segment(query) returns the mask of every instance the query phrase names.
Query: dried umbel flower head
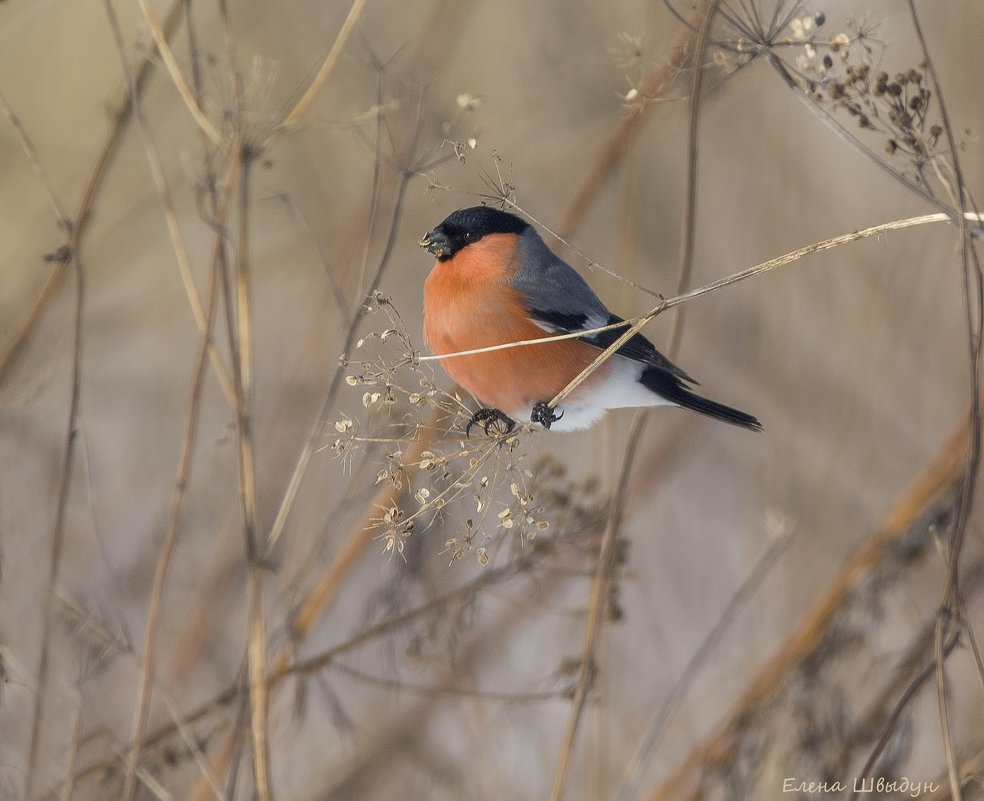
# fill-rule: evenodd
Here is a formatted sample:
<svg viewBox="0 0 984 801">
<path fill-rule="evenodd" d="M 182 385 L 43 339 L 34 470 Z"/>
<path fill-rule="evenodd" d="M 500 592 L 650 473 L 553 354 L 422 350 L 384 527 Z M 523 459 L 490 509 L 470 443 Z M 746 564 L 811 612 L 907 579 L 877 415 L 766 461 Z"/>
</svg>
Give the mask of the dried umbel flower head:
<svg viewBox="0 0 984 801">
<path fill-rule="evenodd" d="M 476 426 L 468 437 L 464 430 L 471 414 L 460 396 L 439 390 L 427 365 L 422 364 L 389 299 L 377 294 L 366 308 L 371 325 L 373 315 L 384 313 L 391 326 L 370 332 L 356 343 L 358 359 L 346 358 L 342 361 L 349 371 L 344 381 L 359 401 L 350 412 L 341 414 L 335 422 L 332 450 L 352 461 L 357 453 L 376 464 L 374 487 L 387 490 L 386 501 L 371 522 L 387 556 L 403 555 L 411 534 L 443 525 L 458 532 L 444 543 L 454 562 L 472 552 L 480 565 L 490 564 L 499 545 L 509 537 L 526 543 L 551 527 L 546 510 L 537 502 L 533 472 L 527 467 L 528 453 L 536 435 L 525 429 L 507 432 L 491 428 L 486 435 Z"/>
<path fill-rule="evenodd" d="M 809 13 L 800 3 L 775 2 L 771 17 L 764 16 L 756 3 L 743 1 L 738 3 L 724 2 L 720 5 L 713 32 L 714 64 L 730 73 L 759 57 L 765 57 L 789 87 L 797 91 L 828 124 L 840 130 L 843 136 L 865 154 L 913 190 L 942 208 L 949 208 L 956 196 L 950 153 L 940 149 L 943 131 L 925 66 L 917 63 L 893 74 L 878 68 L 886 59 L 883 45 L 873 36 L 877 28 L 865 20 L 849 20 L 845 30 L 829 31 L 825 13 Z"/>
</svg>

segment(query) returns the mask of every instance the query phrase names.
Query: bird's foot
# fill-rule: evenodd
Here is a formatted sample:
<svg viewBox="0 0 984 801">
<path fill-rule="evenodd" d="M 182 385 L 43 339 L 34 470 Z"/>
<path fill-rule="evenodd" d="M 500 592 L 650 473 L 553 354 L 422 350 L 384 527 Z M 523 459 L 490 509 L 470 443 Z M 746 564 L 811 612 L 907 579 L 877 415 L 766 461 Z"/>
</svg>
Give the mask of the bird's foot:
<svg viewBox="0 0 984 801">
<path fill-rule="evenodd" d="M 539 401 L 533 406 L 530 418 L 531 422 L 541 424 L 544 428 L 549 429 L 553 423 L 559 420 L 563 417 L 563 411 L 558 414 L 544 401 Z"/>
<path fill-rule="evenodd" d="M 470 428 L 477 424 L 481 426 L 486 435 L 490 434 L 494 427 L 496 434 L 503 435 L 509 434 L 515 426 L 515 421 L 498 409 L 494 408 L 480 408 L 472 415 L 465 427 L 466 436 L 470 436 Z"/>
</svg>

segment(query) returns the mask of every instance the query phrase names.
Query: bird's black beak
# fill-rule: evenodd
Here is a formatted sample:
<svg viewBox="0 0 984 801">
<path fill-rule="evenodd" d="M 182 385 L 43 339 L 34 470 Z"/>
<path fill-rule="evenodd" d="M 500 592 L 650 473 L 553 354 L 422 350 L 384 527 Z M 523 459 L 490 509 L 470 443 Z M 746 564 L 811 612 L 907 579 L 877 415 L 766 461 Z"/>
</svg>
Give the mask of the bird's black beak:
<svg viewBox="0 0 984 801">
<path fill-rule="evenodd" d="M 426 233 L 419 241 L 419 245 L 438 258 L 447 257 L 450 252 L 450 241 L 446 234 L 436 229 Z"/>
</svg>

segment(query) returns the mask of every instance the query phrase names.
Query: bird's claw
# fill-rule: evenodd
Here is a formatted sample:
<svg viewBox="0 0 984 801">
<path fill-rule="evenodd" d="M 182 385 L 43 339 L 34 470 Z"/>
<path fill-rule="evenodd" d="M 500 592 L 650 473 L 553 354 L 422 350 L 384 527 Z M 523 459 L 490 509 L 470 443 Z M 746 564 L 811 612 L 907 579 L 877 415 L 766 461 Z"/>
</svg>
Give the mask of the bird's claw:
<svg viewBox="0 0 984 801">
<path fill-rule="evenodd" d="M 540 401 L 534 404 L 531 413 L 531 422 L 541 424 L 545 429 L 550 429 L 551 425 L 562 418 L 564 413 L 562 410 L 558 415 L 545 401 Z"/>
<path fill-rule="evenodd" d="M 465 427 L 466 437 L 470 435 L 470 430 L 473 425 L 480 424 L 486 436 L 491 433 L 491 429 L 495 427 L 498 434 L 507 436 L 513 429 L 516 422 L 497 408 L 480 408 L 472 415 Z"/>
</svg>

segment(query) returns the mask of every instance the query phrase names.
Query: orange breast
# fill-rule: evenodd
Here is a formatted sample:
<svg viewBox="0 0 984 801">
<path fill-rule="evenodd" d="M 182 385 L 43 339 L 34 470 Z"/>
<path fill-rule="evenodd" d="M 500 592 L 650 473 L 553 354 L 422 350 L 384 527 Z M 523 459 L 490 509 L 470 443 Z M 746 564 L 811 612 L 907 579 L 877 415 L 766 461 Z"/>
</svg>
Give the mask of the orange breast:
<svg viewBox="0 0 984 801">
<path fill-rule="evenodd" d="M 508 279 L 515 273 L 515 236 L 504 234 L 489 235 L 461 251 L 450 261 L 437 263 L 424 285 L 424 334 L 430 350 L 436 355 L 550 336 L 526 317 L 522 295 L 511 286 Z M 513 416 L 522 415 L 537 401 L 549 401 L 598 355 L 598 349 L 573 339 L 506 349 L 483 354 L 442 359 L 441 364 L 449 375 L 476 398 Z"/>
</svg>

